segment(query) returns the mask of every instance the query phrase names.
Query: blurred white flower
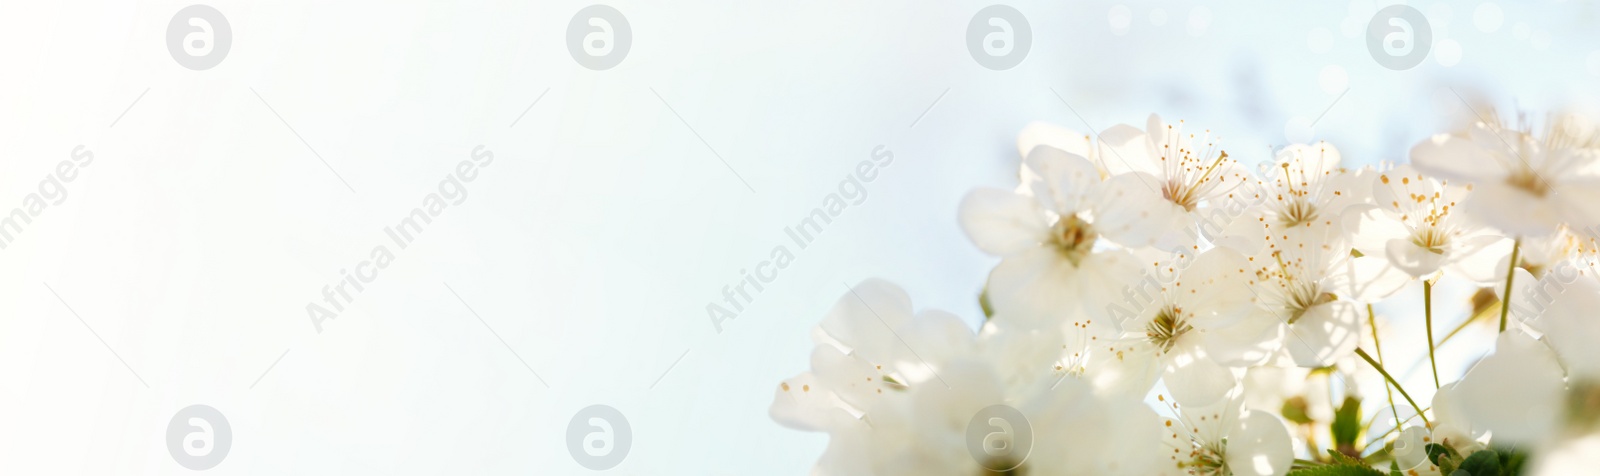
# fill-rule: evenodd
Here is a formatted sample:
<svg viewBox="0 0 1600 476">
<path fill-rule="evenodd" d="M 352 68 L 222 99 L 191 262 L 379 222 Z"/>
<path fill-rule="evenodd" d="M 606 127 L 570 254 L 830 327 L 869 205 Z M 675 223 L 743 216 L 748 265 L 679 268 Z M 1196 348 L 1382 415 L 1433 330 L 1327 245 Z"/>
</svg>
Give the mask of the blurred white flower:
<svg viewBox="0 0 1600 476">
<path fill-rule="evenodd" d="M 1258 253 L 1270 237 L 1279 242 L 1303 242 L 1309 240 L 1301 235 L 1319 237 L 1342 233 L 1335 228 L 1341 226 L 1345 212 L 1351 207 L 1365 202 L 1369 196 L 1368 170 L 1351 171 L 1341 168 L 1341 156 L 1336 148 L 1324 141 L 1313 145 L 1297 144 L 1279 151 L 1275 161 L 1264 169 L 1264 177 L 1240 192 L 1248 192 L 1259 205 L 1242 210 L 1244 216 L 1227 223 L 1217 244 L 1230 246 L 1246 253 Z"/>
<path fill-rule="evenodd" d="M 815 329 L 810 369 L 778 385 L 771 418 L 786 426 L 830 434 L 813 475 L 1133 474 L 1285 475 L 1301 454 L 1320 463 L 1345 466 L 1355 454 L 1392 456 L 1405 475 L 1435 475 L 1447 468 L 1526 460 L 1545 473 L 1588 470 L 1600 422 L 1600 278 L 1600 135 L 1565 118 L 1540 135 L 1481 123 L 1464 134 L 1435 136 L 1412 149 L 1413 166 L 1344 169 L 1338 150 L 1326 143 L 1286 147 L 1254 178 L 1211 141 L 1151 116 L 1144 129 L 1119 124 L 1096 137 L 1037 122 L 1019 133 L 1019 184 L 1013 189 L 978 188 L 964 197 L 959 214 L 962 229 L 979 248 L 1000 258 L 982 295 L 989 317 L 976 331 L 950 313 L 915 310 L 904 290 L 874 279 L 850 289 Z M 1461 380 L 1437 387 L 1429 408 L 1400 410 L 1393 396 L 1368 392 L 1379 377 L 1407 402 L 1428 393 L 1405 388 L 1407 360 L 1470 353 L 1459 343 L 1446 354 L 1434 349 L 1491 311 L 1508 273 L 1513 277 L 1509 328 Z M 1480 285 L 1469 306 L 1443 304 L 1441 311 L 1469 307 L 1472 314 L 1442 340 L 1387 336 L 1380 352 L 1376 304 L 1392 316 L 1420 313 L 1413 303 L 1388 299 L 1417 278 L 1441 285 L 1436 299 L 1465 295 L 1454 284 Z M 1172 419 L 1162 420 L 1142 402 L 1159 381 Z M 1350 401 L 1394 405 L 1352 418 Z M 1354 359 L 1358 346 L 1380 354 Z M 1450 459 L 1429 460 L 1431 446 Z M 1389 332 L 1412 327 L 1389 321 Z M 1385 469 L 1371 456 L 1356 459 Z"/>
<path fill-rule="evenodd" d="M 1251 178 L 1249 171 L 1222 151 L 1208 130 L 1202 137 L 1185 131 L 1183 122 L 1176 125 L 1164 123 L 1159 116 L 1151 114 L 1143 131 L 1131 125 L 1119 124 L 1101 132 L 1098 152 L 1100 159 L 1112 174 L 1114 181 L 1120 178 L 1134 183 L 1121 198 L 1134 210 L 1138 221 L 1122 243 L 1131 247 L 1153 246 L 1163 250 L 1190 249 L 1197 241 L 1200 222 L 1207 208 L 1234 197 Z"/>
<path fill-rule="evenodd" d="M 1302 397 L 1309 393 L 1308 388 L 1311 379 L 1309 369 L 1298 367 L 1286 367 L 1263 365 L 1248 368 L 1242 381 L 1241 397 L 1247 409 L 1269 412 L 1279 412 L 1287 402 L 1296 397 Z M 1308 418 L 1317 419 L 1311 408 L 1307 405 Z"/>
<path fill-rule="evenodd" d="M 1269 413 L 1246 409 L 1238 398 L 1228 398 L 1207 406 L 1180 406 L 1174 403 L 1171 410 L 1178 416 L 1162 422 L 1167 435 L 1161 440 L 1167 445 L 1168 468 L 1161 474 L 1181 475 L 1281 476 L 1288 472 L 1294 459 L 1290 435 L 1282 420 Z"/>
<path fill-rule="evenodd" d="M 1361 336 L 1360 309 L 1356 302 L 1347 298 L 1362 286 L 1371 286 L 1374 273 L 1367 273 L 1363 280 L 1364 270 L 1376 269 L 1372 261 L 1351 257 L 1349 245 L 1331 228 L 1325 236 L 1305 234 L 1297 238 L 1306 241 L 1281 243 L 1269 241 L 1264 253 L 1251 258 L 1256 279 L 1251 288 L 1257 298 L 1256 303 L 1284 331 L 1282 350 L 1298 365 L 1304 367 L 1321 367 L 1330 365 L 1354 352 Z"/>
<path fill-rule="evenodd" d="M 1448 269 L 1465 278 L 1478 283 L 1489 284 L 1505 276 L 1495 274 L 1495 262 L 1511 253 L 1511 240 L 1497 234 L 1461 213 L 1458 206 L 1468 195 L 1468 188 L 1425 176 L 1409 165 L 1400 165 L 1391 170 L 1377 174 L 1371 187 L 1375 204 L 1351 218 L 1355 249 L 1367 255 L 1386 257 L 1390 264 L 1414 278 L 1430 279 L 1443 269 Z"/>
<path fill-rule="evenodd" d="M 990 276 L 986 293 L 996 312 L 1032 328 L 1057 327 L 1072 319 L 1084 322 L 1083 314 L 1102 310 L 1106 300 L 1123 284 L 1137 278 L 1138 265 L 1133 255 L 1123 250 L 1096 249 L 1102 236 L 1116 240 L 1139 239 L 1130 235 L 1139 217 L 1125 197 L 1130 196 L 1131 178 L 1102 181 L 1101 170 L 1083 155 L 1055 147 L 1079 147 L 1067 136 L 1031 147 L 1022 163 L 1022 183 L 1016 191 L 987 188 L 974 189 L 963 199 L 959 214 L 962 228 L 980 249 L 1003 258 Z M 1028 134 L 1050 136 L 1031 129 Z"/>
<path fill-rule="evenodd" d="M 1396 463 L 1404 473 L 1425 476 L 1442 475 L 1440 468 L 1430 460 L 1426 446 L 1430 444 L 1444 445 L 1464 457 L 1488 448 L 1481 439 L 1486 437 L 1481 429 L 1475 432 L 1471 422 L 1460 411 L 1457 401 L 1461 392 L 1455 389 L 1455 384 L 1447 384 L 1436 392 L 1431 406 L 1432 412 L 1431 427 L 1422 425 L 1416 415 L 1415 410 L 1406 405 L 1407 412 L 1400 417 L 1409 419 L 1393 444 Z"/>
<path fill-rule="evenodd" d="M 1488 431 L 1496 444 L 1532 444 L 1542 442 L 1559 428 L 1566 387 L 1562 368 L 1555 355 L 1546 344 L 1518 329 L 1509 329 L 1499 335 L 1494 352 L 1475 365 L 1455 386 L 1454 400 L 1458 403 L 1461 414 L 1472 429 Z"/>
<path fill-rule="evenodd" d="M 1160 375 L 1176 400 L 1187 405 L 1209 405 L 1219 400 L 1238 383 L 1231 367 L 1243 367 L 1263 362 L 1280 343 L 1281 330 L 1274 322 L 1254 311 L 1250 281 L 1250 265 L 1243 255 L 1227 248 L 1215 248 L 1194 257 L 1180 256 L 1176 263 L 1167 264 L 1159 271 L 1173 276 L 1172 282 L 1151 290 L 1137 289 L 1141 293 L 1153 291 L 1152 299 L 1122 317 L 1123 336 L 1110 345 L 1119 358 L 1104 365 L 1148 370 L 1125 371 L 1130 375 Z M 1154 382 L 1150 380 L 1141 387 L 1146 392 Z"/>
<path fill-rule="evenodd" d="M 869 279 L 846 293 L 818 327 L 810 371 L 780 383 L 770 413 L 776 422 L 798 429 L 829 432 L 829 445 L 812 473 L 821 475 L 982 474 L 996 466 L 1041 474 L 1152 474 L 1159 461 L 1124 458 L 1122 452 L 1159 447 L 1156 415 L 1150 408 L 1133 399 L 1108 399 L 1095 394 L 1089 386 L 1051 363 L 1061 352 L 1059 336 L 1034 331 L 1014 332 L 987 325 L 982 333 L 974 333 L 952 315 L 931 310 L 913 315 L 910 300 L 900 288 L 883 281 Z M 967 445 L 968 423 L 982 409 L 999 404 L 1017 408 L 1031 428 L 1033 451 L 996 460 L 974 458 Z"/>
<path fill-rule="evenodd" d="M 1600 280 L 1595 275 L 1593 269 L 1569 263 L 1564 265 L 1558 265 L 1543 277 L 1536 279 L 1524 269 L 1518 267 L 1511 311 L 1530 329 L 1539 333 L 1563 364 L 1569 376 L 1586 380 L 1600 381 L 1600 320 L 1595 315 L 1600 308 Z"/>
<path fill-rule="evenodd" d="M 1474 192 L 1462 205 L 1465 212 L 1513 237 L 1549 235 L 1565 224 L 1580 227 L 1600 226 L 1600 135 L 1575 115 L 1555 118 L 1543 135 L 1537 136 L 1525 128 L 1515 129 L 1496 123 L 1478 122 L 1463 133 L 1435 135 L 1411 149 L 1411 160 L 1418 170 L 1441 179 L 1473 184 Z"/>
<path fill-rule="evenodd" d="M 1149 475 L 1158 469 L 1159 460 L 1127 457 L 1132 451 L 1154 451 L 1160 447 L 1157 415 L 1147 406 L 1135 400 L 1109 400 L 1096 396 L 1086 384 L 1068 377 L 1055 384 L 1045 381 L 1026 391 L 1007 394 L 998 391 L 993 371 L 984 363 L 963 360 L 947 368 L 952 387 L 925 386 L 911 391 L 912 404 L 902 420 L 874 424 L 873 433 L 883 426 L 904 425 L 908 430 L 902 439 L 892 430 L 873 437 L 872 445 L 883 450 L 857 465 L 847 474 L 930 475 L 1029 474 L 1090 475 Z M 974 414 L 995 403 L 1011 406 L 1021 412 L 1031 432 L 1031 448 L 1016 447 L 1023 455 L 1010 452 L 995 459 L 978 460 L 969 449 L 968 425 Z"/>
<path fill-rule="evenodd" d="M 1544 278 L 1549 272 L 1557 270 L 1563 266 L 1571 266 L 1578 269 L 1593 268 L 1596 264 L 1597 250 L 1600 246 L 1600 238 L 1595 237 L 1593 232 L 1600 230 L 1576 230 L 1569 227 L 1563 227 L 1556 233 L 1541 237 L 1524 238 L 1521 242 L 1517 266 L 1526 270 L 1535 278 Z M 1499 257 L 1494 274 L 1499 280 L 1504 278 L 1511 257 L 1507 254 Z"/>
<path fill-rule="evenodd" d="M 881 280 L 868 280 L 853 288 L 839 300 L 813 332 L 814 347 L 810 370 L 782 383 L 776 393 L 770 412 L 775 421 L 793 428 L 814 431 L 829 431 L 855 425 L 874 408 L 904 404 L 903 389 L 928 383 L 939 384 L 933 365 L 957 356 L 974 354 L 977 346 L 975 333 L 954 315 L 938 311 L 914 314 L 909 296 L 897 286 Z"/>
<path fill-rule="evenodd" d="M 1554 447 L 1536 459 L 1530 474 L 1534 476 L 1562 476 L 1592 473 L 1600 464 L 1600 432 L 1567 440 Z"/>
<path fill-rule="evenodd" d="M 1105 176 L 1105 167 L 1098 158 L 1090 136 L 1065 127 L 1044 122 L 1034 122 L 1025 126 L 1018 136 L 1017 142 L 1019 157 L 1027 157 L 1038 146 L 1047 146 L 1057 150 L 1089 159 Z M 1027 176 L 1029 169 L 1022 167 L 1022 183 L 1026 184 L 1032 181 L 1032 177 Z"/>
</svg>

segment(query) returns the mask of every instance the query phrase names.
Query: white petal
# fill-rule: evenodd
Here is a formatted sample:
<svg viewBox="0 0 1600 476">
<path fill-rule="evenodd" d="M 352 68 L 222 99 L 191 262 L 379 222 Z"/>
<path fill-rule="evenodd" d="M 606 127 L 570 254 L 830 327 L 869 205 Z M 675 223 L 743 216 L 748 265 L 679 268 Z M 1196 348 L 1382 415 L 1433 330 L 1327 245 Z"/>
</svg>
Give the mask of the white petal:
<svg viewBox="0 0 1600 476">
<path fill-rule="evenodd" d="M 1506 330 L 1497 339 L 1495 352 L 1475 365 L 1457 385 L 1462 413 L 1475 425 L 1481 425 L 1490 431 L 1496 444 L 1525 444 L 1539 441 L 1555 431 L 1565 389 L 1562 370 L 1549 348 L 1526 334 L 1516 330 Z"/>
<path fill-rule="evenodd" d="M 1019 133 L 1018 142 L 1019 157 L 1027 157 L 1038 146 L 1048 146 L 1063 151 L 1085 157 L 1091 157 L 1090 137 L 1086 135 L 1070 129 L 1056 125 L 1042 122 L 1031 122 Z"/>
<path fill-rule="evenodd" d="M 1254 306 L 1254 292 L 1250 287 L 1255 277 L 1251 263 L 1245 256 L 1230 248 L 1213 248 L 1202 253 L 1180 270 L 1176 279 L 1171 286 L 1171 299 L 1186 312 L 1192 314 L 1191 324 L 1198 328 L 1216 328 L 1226 326 L 1243 319 Z"/>
<path fill-rule="evenodd" d="M 1445 256 L 1441 253 L 1429 250 L 1417 245 L 1407 238 L 1391 239 L 1386 245 L 1386 256 L 1393 265 L 1413 277 L 1420 277 L 1436 273 L 1445 260 Z"/>
<path fill-rule="evenodd" d="M 1471 139 L 1447 134 L 1435 135 L 1413 147 L 1410 153 L 1412 164 L 1424 173 L 1446 180 L 1458 180 L 1477 183 L 1493 181 L 1502 178 L 1504 171 L 1503 166 L 1487 151 Z"/>
<path fill-rule="evenodd" d="M 1600 467 L 1600 433 L 1573 438 L 1563 442 L 1543 455 L 1534 462 L 1534 469 L 1530 474 L 1537 476 L 1563 476 L 1581 474 L 1592 474 L 1596 467 Z"/>
<path fill-rule="evenodd" d="M 1288 334 L 1285 338 L 1285 345 L 1297 365 L 1304 367 L 1321 367 L 1331 365 L 1339 359 L 1353 353 L 1360 340 L 1359 314 L 1354 304 L 1342 301 L 1314 306 L 1288 327 Z"/>
<path fill-rule="evenodd" d="M 1003 384 L 988 363 L 975 360 L 958 360 L 951 363 L 940 370 L 941 381 L 913 388 L 912 402 L 914 415 L 918 416 L 915 425 L 928 434 L 964 432 L 970 418 L 980 410 L 994 404 L 1004 403 Z"/>
<path fill-rule="evenodd" d="M 1135 127 L 1123 124 L 1118 124 L 1104 130 L 1099 134 L 1098 158 L 1109 172 L 1116 174 L 1133 171 L 1157 174 L 1160 170 L 1157 150 L 1150 137 L 1144 132 Z"/>
<path fill-rule="evenodd" d="M 1513 295 L 1513 302 L 1526 303 L 1512 308 L 1520 312 L 1525 307 L 1542 307 L 1536 318 L 1526 321 L 1530 327 L 1543 334 L 1545 339 L 1566 365 L 1569 376 L 1600 380 L 1600 321 L 1595 312 L 1600 309 L 1600 285 L 1591 274 L 1582 274 L 1570 267 L 1556 267 L 1538 281 L 1527 281 L 1534 285 L 1526 288 L 1517 286 L 1521 296 Z M 1531 279 L 1528 275 L 1522 274 L 1516 279 Z"/>
<path fill-rule="evenodd" d="M 790 428 L 807 431 L 828 431 L 853 422 L 854 418 L 846 412 L 834 396 L 818 387 L 815 376 L 808 372 L 786 380 L 779 385 L 769 410 L 769 416 L 778 423 Z"/>
<path fill-rule="evenodd" d="M 852 355 L 847 355 L 830 346 L 819 346 L 814 349 L 811 359 L 812 374 L 816 377 L 809 392 L 826 392 L 834 394 L 840 401 L 857 410 L 866 409 L 881 401 L 888 396 L 893 396 L 893 388 L 881 377 L 891 374 L 914 383 L 921 380 L 898 375 L 899 368 L 911 368 L 911 361 L 897 364 L 883 363 L 881 367 Z M 808 393 L 804 387 L 796 389 L 791 385 L 790 392 L 799 391 L 803 394 Z"/>
<path fill-rule="evenodd" d="M 1234 249 L 1248 255 L 1257 255 L 1266 244 L 1267 227 L 1265 210 L 1256 208 L 1239 208 L 1239 216 L 1233 216 L 1217 209 L 1208 212 L 1198 220 L 1199 230 L 1215 245 Z M 1252 198 L 1242 203 L 1254 204 Z"/>
<path fill-rule="evenodd" d="M 987 290 L 996 321 L 1026 329 L 1054 328 L 1079 312 L 1083 297 L 1079 293 L 1081 277 L 1079 268 L 1066 259 L 1053 247 L 1034 247 L 1005 257 L 990 273 Z"/>
<path fill-rule="evenodd" d="M 866 361 L 885 364 L 893 362 L 898 354 L 902 352 L 899 341 L 892 330 L 905 326 L 912 318 L 912 304 L 909 296 L 896 285 L 879 279 L 868 279 L 857 285 L 841 297 L 819 325 L 828 334 Z"/>
<path fill-rule="evenodd" d="M 1243 367 L 1261 364 L 1274 355 L 1275 351 L 1283 347 L 1286 327 L 1276 322 L 1274 318 L 1266 313 L 1257 311 L 1231 325 L 1215 329 L 1207 329 L 1201 330 L 1207 352 L 1211 358 L 1224 365 L 1235 367 Z"/>
<path fill-rule="evenodd" d="M 1461 408 L 1461 391 L 1456 388 L 1460 385 L 1459 381 L 1444 384 L 1436 391 L 1432 400 L 1433 432 L 1438 433 L 1447 427 L 1451 434 L 1467 435 L 1463 439 L 1475 439 L 1483 436 L 1487 433 L 1486 429 L 1473 426 L 1468 415 Z M 1400 406 L 1409 408 L 1409 405 L 1400 404 Z"/>
<path fill-rule="evenodd" d="M 1176 348 L 1164 358 L 1166 365 L 1163 371 L 1163 380 L 1170 391 L 1174 399 L 1186 406 L 1203 406 L 1215 404 L 1237 385 L 1237 379 L 1231 371 L 1200 352 L 1186 352 Z"/>
<path fill-rule="evenodd" d="M 1374 205 L 1357 205 L 1346 211 L 1344 218 L 1346 231 L 1352 235 L 1352 247 L 1366 255 L 1383 256 L 1390 241 L 1409 237 L 1409 231 L 1396 217 Z"/>
<path fill-rule="evenodd" d="M 1484 234 L 1465 238 L 1452 257 L 1453 261 L 1448 269 L 1453 273 L 1480 285 L 1487 285 L 1496 282 L 1503 282 L 1505 277 L 1504 267 L 1500 266 L 1501 261 L 1509 262 L 1509 256 L 1512 250 L 1513 241 L 1502 236 L 1496 235 Z"/>
<path fill-rule="evenodd" d="M 1510 236 L 1544 236 L 1554 232 L 1563 221 L 1562 212 L 1549 201 L 1542 199 L 1523 190 L 1498 182 L 1490 182 L 1477 185 L 1461 206 L 1473 219 L 1489 224 Z"/>
<path fill-rule="evenodd" d="M 1427 456 L 1426 446 L 1431 438 L 1427 429 L 1421 426 L 1410 426 L 1401 431 L 1400 435 L 1393 444 L 1393 451 L 1398 468 L 1403 472 L 1414 469 L 1421 471 L 1426 470 L 1432 465 Z"/>
<path fill-rule="evenodd" d="M 1128 173 L 1114 176 L 1104 183 L 1103 188 L 1094 208 L 1095 228 L 1107 238 L 1119 244 L 1132 248 L 1152 246 L 1164 235 L 1180 231 L 1180 218 L 1187 213 L 1184 209 L 1164 199 L 1156 188 L 1157 180 L 1154 176 L 1144 173 Z"/>
<path fill-rule="evenodd" d="M 1090 357 L 1086 364 L 1085 376 L 1097 394 L 1113 398 L 1142 399 L 1149 392 L 1161 375 L 1162 370 L 1154 348 L 1141 341 L 1130 341 L 1107 343 L 1107 347 L 1090 349 Z"/>
<path fill-rule="evenodd" d="M 1341 155 L 1335 147 L 1325 142 L 1319 142 L 1315 144 L 1296 144 L 1286 147 L 1278 152 L 1276 158 L 1276 163 L 1289 165 L 1289 177 L 1299 181 L 1301 177 L 1320 178 L 1338 171 L 1342 161 Z"/>
<path fill-rule="evenodd" d="M 975 332 L 958 316 L 947 312 L 935 310 L 926 310 L 917 314 L 911 324 L 898 331 L 900 336 L 913 353 L 912 357 L 920 361 L 913 367 L 925 367 L 929 364 L 937 365 L 960 356 L 971 355 L 975 348 Z"/>
<path fill-rule="evenodd" d="M 1116 325 L 1112 322 L 1101 322 L 1095 317 L 1113 315 L 1110 305 L 1115 302 L 1125 306 L 1132 289 L 1141 278 L 1144 268 L 1133 254 L 1124 250 L 1108 250 L 1090 254 L 1082 262 L 1079 268 L 1081 272 L 1077 290 L 1082 311 L 1089 317 L 1090 323 L 1098 325 Z"/>
<path fill-rule="evenodd" d="M 1388 259 L 1375 256 L 1364 256 L 1351 259 L 1340 265 L 1330 278 L 1330 286 L 1340 296 L 1359 303 L 1374 303 L 1393 295 L 1413 281 L 1413 276 L 1391 265 Z"/>
<path fill-rule="evenodd" d="M 1267 476 L 1282 476 L 1288 472 L 1293 462 L 1294 456 L 1288 431 L 1283 422 L 1269 413 L 1257 411 L 1248 411 L 1238 419 L 1235 427 L 1228 432 L 1225 460 L 1234 475 Z"/>
<path fill-rule="evenodd" d="M 1063 216 L 1085 211 L 1086 201 L 1097 193 L 1101 177 L 1099 170 L 1085 157 L 1048 146 L 1037 147 L 1025 157 L 1025 163 L 1029 169 L 1033 171 L 1043 186 L 1034 188 L 1035 195 L 1051 210 Z"/>
<path fill-rule="evenodd" d="M 978 247 L 988 253 L 1002 256 L 1016 252 L 1047 240 L 1050 225 L 1043 211 L 1034 199 L 1008 191 L 988 188 L 981 188 L 970 191 L 960 204 L 959 218 L 963 230 Z"/>
</svg>

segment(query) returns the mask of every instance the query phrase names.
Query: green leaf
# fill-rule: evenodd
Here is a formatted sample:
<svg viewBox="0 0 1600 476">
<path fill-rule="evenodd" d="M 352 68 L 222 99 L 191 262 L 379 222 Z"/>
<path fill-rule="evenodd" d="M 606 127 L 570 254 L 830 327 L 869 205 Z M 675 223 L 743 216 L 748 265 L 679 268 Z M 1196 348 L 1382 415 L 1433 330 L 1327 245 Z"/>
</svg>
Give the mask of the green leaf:
<svg viewBox="0 0 1600 476">
<path fill-rule="evenodd" d="M 986 320 L 992 318 L 994 313 L 987 291 L 987 286 L 980 292 L 979 299 L 979 303 Z"/>
<path fill-rule="evenodd" d="M 1501 476 L 1500 458 L 1497 452 L 1493 450 L 1481 450 L 1470 455 L 1459 465 L 1458 469 L 1466 472 L 1473 476 Z"/>
<path fill-rule="evenodd" d="M 1397 461 L 1392 460 L 1390 466 L 1389 465 L 1390 471 L 1389 476 L 1404 476 L 1400 470 L 1398 466 Z"/>
<path fill-rule="evenodd" d="M 1527 457 L 1526 453 L 1503 449 L 1495 449 L 1499 456 L 1501 472 L 1503 476 L 1517 476 L 1522 474 L 1522 468 Z"/>
<path fill-rule="evenodd" d="M 1340 448 L 1353 448 L 1361 433 L 1361 424 L 1360 399 L 1350 396 L 1345 399 L 1342 406 L 1338 409 L 1330 428 L 1336 444 Z"/>
<path fill-rule="evenodd" d="M 1365 463 L 1359 458 L 1350 456 L 1333 449 L 1328 449 L 1327 451 L 1335 465 L 1348 466 L 1365 466 Z"/>
<path fill-rule="evenodd" d="M 1286 476 L 1386 476 L 1385 473 L 1373 468 L 1362 465 L 1361 466 L 1341 465 L 1325 465 L 1307 468 L 1290 471 Z"/>
<path fill-rule="evenodd" d="M 1372 468 L 1361 462 L 1361 460 L 1344 454 L 1329 448 L 1328 453 L 1332 458 L 1332 464 L 1297 469 L 1289 472 L 1286 476 L 1386 476 L 1384 472 Z"/>
</svg>

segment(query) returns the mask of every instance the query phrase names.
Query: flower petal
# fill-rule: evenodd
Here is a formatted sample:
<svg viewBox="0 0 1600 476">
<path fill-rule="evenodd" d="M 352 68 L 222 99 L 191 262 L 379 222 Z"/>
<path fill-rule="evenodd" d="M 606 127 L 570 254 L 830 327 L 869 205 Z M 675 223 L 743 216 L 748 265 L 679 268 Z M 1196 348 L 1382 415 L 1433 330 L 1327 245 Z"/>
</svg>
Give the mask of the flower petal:
<svg viewBox="0 0 1600 476">
<path fill-rule="evenodd" d="M 988 188 L 981 188 L 970 191 L 960 204 L 959 219 L 962 229 L 979 248 L 991 254 L 1002 256 L 1016 252 L 1047 240 L 1050 225 L 1042 209 L 1034 199 L 1004 190 Z"/>
<path fill-rule="evenodd" d="M 1459 180 L 1478 183 L 1500 180 L 1505 172 L 1503 166 L 1492 154 L 1470 138 L 1447 134 L 1437 134 L 1414 146 L 1410 152 L 1411 164 L 1424 173 L 1446 180 Z"/>
<path fill-rule="evenodd" d="M 1238 384 L 1238 380 L 1231 370 L 1213 360 L 1202 352 L 1184 352 L 1175 348 L 1166 358 L 1166 365 L 1163 371 L 1163 380 L 1175 400 L 1186 406 L 1196 407 L 1211 405 L 1219 401 Z"/>
<path fill-rule="evenodd" d="M 1475 365 L 1457 385 L 1461 411 L 1475 426 L 1480 425 L 1491 432 L 1496 444 L 1525 444 L 1540 441 L 1556 430 L 1565 388 L 1562 370 L 1554 354 L 1545 344 L 1518 330 L 1509 329 L 1498 336 L 1495 352 Z"/>
<path fill-rule="evenodd" d="M 1039 183 L 1033 187 L 1034 194 L 1046 207 L 1060 215 L 1071 215 L 1085 210 L 1090 198 L 1095 196 L 1102 177 L 1096 166 L 1083 156 L 1048 146 L 1035 147 L 1026 157 L 1024 163 L 1038 177 Z"/>
<path fill-rule="evenodd" d="M 1274 355 L 1277 350 L 1283 347 L 1286 327 L 1275 321 L 1273 317 L 1265 313 L 1257 311 L 1251 313 L 1245 318 L 1225 327 L 1201 330 L 1207 352 L 1211 358 L 1224 365 L 1235 367 L 1244 367 L 1261 364 Z"/>
<path fill-rule="evenodd" d="M 898 286 L 880 279 L 868 279 L 852 288 L 840 298 L 819 325 L 825 333 L 847 347 L 850 352 L 868 362 L 887 364 L 893 363 L 903 351 L 893 329 L 898 329 L 908 324 L 912 318 L 912 304 L 909 296 Z"/>
<path fill-rule="evenodd" d="M 1331 365 L 1337 360 L 1354 352 L 1360 340 L 1359 314 L 1354 303 L 1341 301 L 1314 306 L 1308 310 L 1295 322 L 1289 325 L 1285 345 L 1297 365 L 1304 367 L 1322 367 Z"/>
<path fill-rule="evenodd" d="M 1164 199 L 1154 187 L 1157 182 L 1156 178 L 1148 174 L 1135 172 L 1113 176 L 1103 184 L 1103 188 L 1094 208 L 1095 229 L 1107 238 L 1130 249 L 1156 245 L 1164 235 L 1182 232 L 1181 220 L 1186 213 L 1184 209 Z"/>
<path fill-rule="evenodd" d="M 1407 238 L 1390 239 L 1385 248 L 1386 256 L 1395 267 L 1414 277 L 1422 277 L 1437 272 L 1446 259 L 1443 253 L 1427 249 L 1417 245 Z"/>
<path fill-rule="evenodd" d="M 1053 124 L 1042 122 L 1032 122 L 1025 126 L 1019 134 L 1017 144 L 1020 157 L 1028 157 L 1037 146 L 1047 146 L 1084 157 L 1090 157 L 1092 152 L 1089 136 L 1067 128 Z"/>
<path fill-rule="evenodd" d="M 1130 125 L 1118 124 L 1101 131 L 1099 136 L 1098 158 L 1107 171 L 1113 174 L 1132 172 L 1158 173 L 1160 169 L 1157 150 L 1150 137 L 1143 131 Z"/>
<path fill-rule="evenodd" d="M 1282 476 L 1288 472 L 1294 460 L 1290 436 L 1283 422 L 1269 413 L 1258 411 L 1246 411 L 1238 419 L 1234 427 L 1228 431 L 1226 452 L 1224 458 L 1233 475 L 1246 476 Z"/>
<path fill-rule="evenodd" d="M 846 412 L 836 397 L 830 392 L 822 391 L 812 373 L 806 372 L 786 380 L 779 385 L 769 409 L 769 416 L 778 423 L 790 428 L 806 431 L 829 431 L 854 421 L 853 417 Z"/>
<path fill-rule="evenodd" d="M 1524 190 L 1499 182 L 1479 183 L 1461 205 L 1470 217 L 1493 226 L 1510 236 L 1543 236 L 1553 233 L 1563 221 L 1562 210 L 1549 202 Z"/>
</svg>

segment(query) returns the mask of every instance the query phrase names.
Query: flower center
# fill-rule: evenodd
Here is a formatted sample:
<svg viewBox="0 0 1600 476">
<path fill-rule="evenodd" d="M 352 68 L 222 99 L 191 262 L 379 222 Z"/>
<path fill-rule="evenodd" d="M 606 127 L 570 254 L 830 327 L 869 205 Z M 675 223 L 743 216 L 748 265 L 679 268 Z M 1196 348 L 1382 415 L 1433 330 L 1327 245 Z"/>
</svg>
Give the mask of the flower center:
<svg viewBox="0 0 1600 476">
<path fill-rule="evenodd" d="M 1314 283 L 1298 283 L 1290 282 L 1287 287 L 1287 299 L 1286 308 L 1290 313 L 1286 323 L 1293 324 L 1312 308 L 1318 305 L 1329 303 L 1337 300 L 1337 295 L 1321 291 L 1319 286 Z"/>
<path fill-rule="evenodd" d="M 1436 226 L 1427 225 L 1415 230 L 1412 239 L 1414 244 L 1436 254 L 1443 254 L 1445 246 L 1449 243 L 1449 233 L 1442 231 Z"/>
<path fill-rule="evenodd" d="M 1280 218 L 1285 228 L 1291 228 L 1314 221 L 1318 217 L 1318 212 L 1314 204 L 1299 196 L 1294 196 L 1280 213 Z"/>
<path fill-rule="evenodd" d="M 1052 228 L 1051 237 L 1053 243 L 1067 260 L 1075 266 L 1079 264 L 1081 260 L 1091 252 L 1098 236 L 1090 224 L 1074 215 L 1068 215 L 1057 220 Z"/>
<path fill-rule="evenodd" d="M 1546 196 L 1550 191 L 1549 184 L 1539 177 L 1537 173 L 1527 166 L 1523 166 L 1518 168 L 1511 176 L 1507 178 L 1507 183 L 1512 186 L 1519 189 L 1541 198 Z"/>
<path fill-rule="evenodd" d="M 1228 154 L 1218 148 L 1207 130 L 1204 137 L 1198 138 L 1192 133 L 1185 139 L 1181 126 L 1175 129 L 1171 124 L 1166 126 L 1165 143 L 1160 145 L 1160 161 L 1166 180 L 1161 187 L 1164 198 L 1192 213 L 1203 197 L 1219 186 L 1226 177 L 1212 175 L 1223 165 L 1228 163 Z M 1203 144 L 1204 150 L 1191 149 L 1196 139 Z"/>
<path fill-rule="evenodd" d="M 1163 354 L 1170 351 L 1180 337 L 1193 329 L 1182 316 L 1182 310 L 1172 305 L 1167 305 L 1162 308 L 1146 327 L 1146 335 L 1150 342 L 1160 349 Z"/>
<path fill-rule="evenodd" d="M 1193 459 L 1182 466 L 1190 468 L 1190 474 L 1212 476 L 1231 475 L 1232 473 L 1224 458 L 1226 443 L 1226 438 L 1216 443 L 1202 445 L 1196 443 L 1196 448 L 1192 453 Z"/>
</svg>

